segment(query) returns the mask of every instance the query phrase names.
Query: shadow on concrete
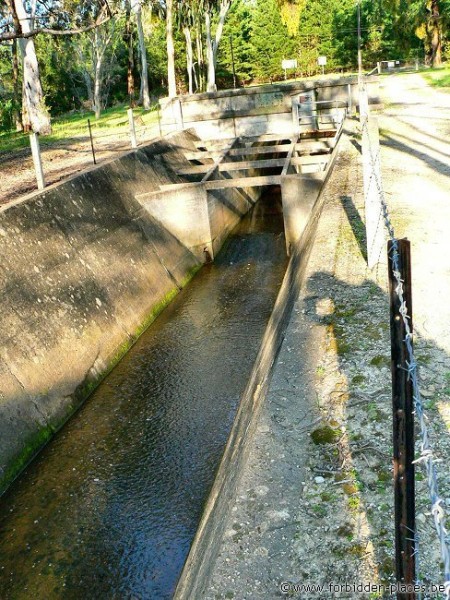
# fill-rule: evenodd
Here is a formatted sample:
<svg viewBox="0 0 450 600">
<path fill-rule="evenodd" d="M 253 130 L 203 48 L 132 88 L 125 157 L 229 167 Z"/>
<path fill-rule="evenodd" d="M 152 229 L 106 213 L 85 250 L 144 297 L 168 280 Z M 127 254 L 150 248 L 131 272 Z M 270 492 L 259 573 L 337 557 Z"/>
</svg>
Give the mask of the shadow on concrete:
<svg viewBox="0 0 450 600">
<path fill-rule="evenodd" d="M 396 136 L 401 137 L 406 141 L 403 142 L 386 133 L 381 130 L 380 133 L 380 145 L 394 149 L 421 160 L 430 167 L 443 175 L 450 176 L 450 167 L 449 163 L 432 157 L 428 154 L 415 149 L 409 144 L 406 142 L 415 142 L 415 141 L 405 136 Z M 434 150 L 433 149 L 428 146 L 429 150 Z M 428 147 L 425 144 L 424 147 Z"/>
<path fill-rule="evenodd" d="M 341 196 L 340 199 L 349 223 L 351 227 L 363 259 L 367 262 L 367 242 L 365 225 L 361 219 L 360 215 L 351 197 L 349 196 Z"/>
</svg>

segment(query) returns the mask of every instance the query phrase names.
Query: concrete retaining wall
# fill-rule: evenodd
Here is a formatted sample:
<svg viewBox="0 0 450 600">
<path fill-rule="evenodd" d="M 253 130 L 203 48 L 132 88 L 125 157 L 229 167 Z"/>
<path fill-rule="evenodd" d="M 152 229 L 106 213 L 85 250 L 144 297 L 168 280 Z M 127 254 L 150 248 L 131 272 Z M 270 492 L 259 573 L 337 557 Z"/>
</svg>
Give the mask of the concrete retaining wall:
<svg viewBox="0 0 450 600">
<path fill-rule="evenodd" d="M 3 208 L 0 212 L 0 310 L 2 315 L 0 329 L 0 493 L 76 409 L 130 347 L 145 328 L 200 268 L 201 262 L 179 239 L 146 211 L 135 199 L 135 195 L 157 189 L 162 184 L 184 182 L 175 173 L 177 167 L 189 165 L 182 152 L 195 150 L 194 137 L 187 131 L 122 157 L 100 168 L 87 172 L 20 203 Z M 219 237 L 223 220 L 216 220 Z"/>
<path fill-rule="evenodd" d="M 349 101 L 354 108 L 358 103 L 358 83 L 356 77 L 343 77 L 339 79 L 298 81 L 293 83 L 262 86 L 177 97 L 172 99 L 166 98 L 160 101 L 161 107 L 161 126 L 163 133 L 179 130 L 185 128 L 193 128 L 202 139 L 211 139 L 230 138 L 238 136 L 255 136 L 266 134 L 292 135 L 292 96 L 308 90 L 315 90 L 316 101 Z M 378 77 L 374 76 L 366 78 L 371 103 L 379 103 Z"/>
</svg>

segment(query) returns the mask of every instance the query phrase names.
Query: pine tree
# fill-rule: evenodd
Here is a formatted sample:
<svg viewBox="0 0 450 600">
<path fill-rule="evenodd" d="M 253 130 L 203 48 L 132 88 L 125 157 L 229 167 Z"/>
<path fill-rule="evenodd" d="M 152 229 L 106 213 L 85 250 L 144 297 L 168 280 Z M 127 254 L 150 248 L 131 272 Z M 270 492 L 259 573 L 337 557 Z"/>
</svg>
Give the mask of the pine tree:
<svg viewBox="0 0 450 600">
<path fill-rule="evenodd" d="M 276 0 L 257 0 L 252 20 L 251 31 L 251 58 L 254 69 L 254 75 L 259 78 L 270 79 L 275 79 L 283 75 L 282 62 L 283 58 L 291 58 L 292 44 L 288 34 L 286 26 L 282 22 L 280 11 Z"/>
<path fill-rule="evenodd" d="M 236 78 L 236 82 L 238 86 L 250 80 L 252 75 L 251 52 L 250 37 L 251 31 L 251 10 L 249 4 L 244 0 L 234 0 L 227 18 L 224 29 L 222 45 L 218 60 L 218 70 L 217 75 L 223 86 L 231 87 L 233 84 L 233 62 Z"/>
</svg>

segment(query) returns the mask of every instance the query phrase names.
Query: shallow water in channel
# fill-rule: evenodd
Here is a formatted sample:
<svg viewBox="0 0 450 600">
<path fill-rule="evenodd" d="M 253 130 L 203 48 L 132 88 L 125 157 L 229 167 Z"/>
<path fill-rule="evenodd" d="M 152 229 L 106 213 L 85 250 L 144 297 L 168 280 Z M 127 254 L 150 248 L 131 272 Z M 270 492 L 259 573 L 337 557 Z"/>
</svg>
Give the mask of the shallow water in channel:
<svg viewBox="0 0 450 600">
<path fill-rule="evenodd" d="M 188 552 L 229 433 L 240 396 L 246 384 L 287 265 L 280 198 L 274 193 L 266 195 L 234 231 L 214 264 L 205 266 L 160 316 L 77 413 L 0 500 L 0 600 L 21 599 L 170 599 Z"/>
</svg>

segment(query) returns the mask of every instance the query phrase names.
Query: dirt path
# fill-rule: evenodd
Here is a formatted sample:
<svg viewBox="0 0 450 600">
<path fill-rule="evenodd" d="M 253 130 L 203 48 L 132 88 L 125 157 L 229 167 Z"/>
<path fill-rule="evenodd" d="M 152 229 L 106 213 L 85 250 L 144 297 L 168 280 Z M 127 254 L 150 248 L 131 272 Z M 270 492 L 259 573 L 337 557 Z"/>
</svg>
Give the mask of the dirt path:
<svg viewBox="0 0 450 600">
<path fill-rule="evenodd" d="M 44 173 L 47 185 L 53 184 L 94 165 L 89 136 L 84 135 L 61 141 L 50 146 L 46 144 L 45 138 L 41 139 L 41 150 Z M 9 153 L 0 153 L 0 205 L 5 204 L 26 194 L 36 190 L 36 179 L 30 149 L 28 148 Z M 129 134 L 127 129 L 122 128 L 119 130 L 111 129 L 104 133 L 94 131 L 94 142 L 97 164 L 107 161 L 122 153 L 131 150 Z M 158 136 L 158 125 L 137 127 L 138 145 L 147 143 Z"/>
<path fill-rule="evenodd" d="M 356 121 L 351 123 L 327 191 L 327 200 L 304 285 L 281 351 L 270 390 L 227 527 L 207 599 L 265 600 L 284 596 L 304 598 L 394 598 L 388 587 L 394 583 L 393 495 L 392 490 L 389 310 L 385 267 L 368 270 L 364 258 L 364 203 Z M 438 463 L 440 492 L 450 511 L 450 409 L 450 308 L 446 300 L 450 291 L 448 225 L 450 221 L 449 160 L 450 96 L 430 89 L 418 75 L 383 78 L 384 111 L 379 114 L 384 187 L 398 237 L 406 236 L 412 241 L 414 317 L 421 386 Z M 420 541 L 418 575 L 428 591 L 422 598 L 442 597 L 430 592 L 432 584 L 442 583 L 439 548 L 436 540 L 424 472 L 417 468 L 417 522 Z M 322 592 L 304 586 L 323 586 Z M 360 586 L 374 585 L 370 592 Z"/>
</svg>

